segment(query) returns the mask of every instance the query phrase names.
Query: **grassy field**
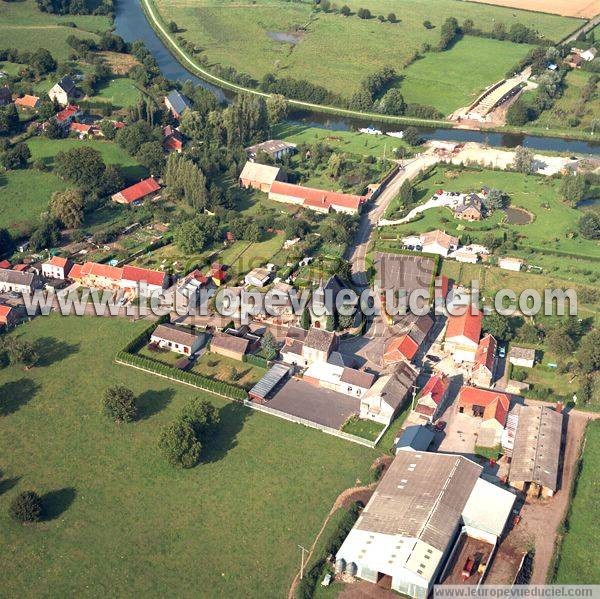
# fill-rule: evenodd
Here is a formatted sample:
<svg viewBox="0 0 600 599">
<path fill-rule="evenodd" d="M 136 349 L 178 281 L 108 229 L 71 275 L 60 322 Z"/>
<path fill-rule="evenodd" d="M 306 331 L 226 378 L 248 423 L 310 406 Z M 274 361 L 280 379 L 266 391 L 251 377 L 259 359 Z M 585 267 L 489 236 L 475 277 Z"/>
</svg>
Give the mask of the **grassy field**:
<svg viewBox="0 0 600 599">
<path fill-rule="evenodd" d="M 372 441 L 374 442 L 385 426 L 370 420 L 364 420 L 354 417 L 350 419 L 343 425 L 342 430 L 347 433 L 356 435 Z"/>
<path fill-rule="evenodd" d="M 600 92 L 598 88 L 589 102 L 582 104 L 581 95 L 582 90 L 588 82 L 593 73 L 577 70 L 570 70 L 565 78 L 565 88 L 562 96 L 556 100 L 552 108 L 542 112 L 536 120 L 530 122 L 529 126 L 555 128 L 559 122 L 564 128 L 569 128 L 568 121 L 570 117 L 577 116 L 581 122 L 572 130 L 591 130 L 592 120 L 597 119 L 600 112 Z M 600 133 L 597 127 L 596 134 Z M 578 110 L 582 110 L 581 115 Z M 527 94 L 532 97 L 531 93 Z"/>
<path fill-rule="evenodd" d="M 27 233 L 35 226 L 43 212 L 47 211 L 49 200 L 53 192 L 65 189 L 66 185 L 51 173 L 41 172 L 31 169 L 0 173 L 0 227 L 7 228 L 17 236 Z"/>
<path fill-rule="evenodd" d="M 105 16 L 75 15 L 58 16 L 42 12 L 38 9 L 34 0 L 24 0 L 19 2 L 1 2 L 0 7 L 0 47 L 6 48 L 15 47 L 21 50 L 31 51 L 41 47 L 48 49 L 57 60 L 65 60 L 71 50 L 65 41 L 71 34 L 81 38 L 90 38 L 97 39 L 96 33 L 108 30 L 110 26 L 110 18 Z M 76 23 L 76 28 L 66 26 L 64 23 Z"/>
<path fill-rule="evenodd" d="M 600 263 L 588 259 L 600 257 L 600 249 L 596 242 L 575 235 L 578 222 L 583 213 L 580 209 L 573 208 L 562 202 L 558 192 L 560 181 L 544 177 L 529 177 L 507 171 L 477 170 L 447 170 L 440 166 L 433 170 L 430 176 L 416 186 L 416 199 L 425 202 L 439 189 L 462 192 L 477 191 L 484 185 L 502 190 L 509 195 L 512 207 L 525 209 L 533 215 L 532 223 L 521 225 L 503 223 L 504 213 L 497 212 L 479 222 L 468 223 L 454 218 L 450 210 L 443 207 L 426 210 L 422 218 L 413 222 L 383 228 L 381 234 L 386 237 L 402 236 L 439 229 L 458 236 L 466 231 L 474 241 L 480 241 L 485 234 L 491 232 L 499 234 L 503 231 L 511 230 L 519 234 L 521 250 L 512 253 L 526 258 L 529 263 L 541 266 L 544 272 L 582 283 L 589 283 L 592 272 L 600 277 Z M 546 248 L 577 255 L 581 258 L 541 254 Z"/>
<path fill-rule="evenodd" d="M 118 77 L 113 79 L 103 82 L 98 88 L 92 99 L 95 101 L 103 101 L 110 102 L 116 109 L 124 108 L 135 104 L 140 94 L 132 79 L 125 77 Z"/>
<path fill-rule="evenodd" d="M 401 7 L 393 0 L 352 0 L 347 3 L 354 12 L 360 7 L 369 8 L 374 15 L 396 12 L 399 23 L 379 23 L 376 18 L 364 20 L 354 15 L 347 17 L 332 13 L 314 12 L 312 2 L 291 3 L 280 0 L 259 0 L 252 4 L 236 3 L 226 0 L 180 0 L 176 1 L 154 0 L 164 22 L 174 20 L 182 29 L 178 35 L 200 47 L 209 64 L 219 63 L 249 74 L 259 81 L 268 72 L 300 79 L 307 79 L 345 97 L 350 96 L 364 77 L 384 66 L 391 65 L 400 70 L 425 42 L 435 47 L 440 37 L 440 26 L 447 17 L 454 16 L 460 21 L 470 17 L 479 28 L 490 30 L 495 22 L 504 22 L 508 27 L 517 22 L 533 27 L 549 38 L 561 38 L 577 27 L 579 20 L 449 0 L 404 0 Z M 292 43 L 277 40 L 277 34 L 295 34 L 298 26 L 305 28 Z M 494 78 L 487 75 L 479 83 L 479 90 L 493 82 Z M 422 24 L 428 18 L 436 27 L 427 30 Z M 471 59 L 490 65 L 480 55 Z M 520 57 L 526 53 L 526 47 L 520 46 Z M 498 58 L 490 51 L 489 55 L 494 61 Z"/>
<path fill-rule="evenodd" d="M 600 563 L 596 557 L 600 549 L 600 532 L 595 522 L 597 515 L 600 511 L 600 496 L 598 492 L 598 473 L 597 468 L 600 461 L 600 421 L 592 421 L 588 426 L 582 462 L 582 469 L 577 482 L 574 498 L 571 504 L 566 533 L 562 541 L 557 569 L 552 582 L 556 584 L 596 584 L 600 578 Z"/>
<path fill-rule="evenodd" d="M 413 63 L 403 71 L 404 77 L 401 86 L 402 93 L 407 102 L 432 105 L 446 115 L 461 107 L 467 106 L 475 100 L 485 86 L 503 78 L 507 72 L 527 53 L 531 46 L 508 43 L 491 39 L 472 37 L 465 37 L 446 52 L 428 53 L 421 59 Z M 486 60 L 481 57 L 493 57 L 493 60 Z"/>
<path fill-rule="evenodd" d="M 0 449 L 3 474 L 0 495 L 0 551 L 6 558 L 0 571 L 0 584 L 6 596 L 31 597 L 50 594 L 54 596 L 193 596 L 207 588 L 213 596 L 284 597 L 299 564 L 297 544 L 311 544 L 339 491 L 367 478 L 369 466 L 378 452 L 203 394 L 220 409 L 222 423 L 215 438 L 205 449 L 203 463 L 194 469 L 181 471 L 170 468 L 156 449 L 160 429 L 175 418 L 186 401 L 203 393 L 113 363 L 113 354 L 148 323 L 131 324 L 124 319 L 40 317 L 16 331 L 39 346 L 41 364 L 28 372 L 13 366 L 0 369 Z M 107 420 L 100 409 L 103 389 L 118 382 L 130 386 L 139 398 L 142 415 L 137 422 L 120 426 Z M 47 521 L 23 528 L 9 519 L 7 511 L 12 498 L 25 489 L 37 489 L 50 508 Z"/>
<path fill-rule="evenodd" d="M 263 377 L 267 370 L 246 362 L 242 362 L 211 352 L 206 352 L 197 362 L 192 370 L 202 375 L 229 383 L 238 386 L 249 389 Z M 231 375 L 233 368 L 242 376 L 234 381 Z"/>
</svg>

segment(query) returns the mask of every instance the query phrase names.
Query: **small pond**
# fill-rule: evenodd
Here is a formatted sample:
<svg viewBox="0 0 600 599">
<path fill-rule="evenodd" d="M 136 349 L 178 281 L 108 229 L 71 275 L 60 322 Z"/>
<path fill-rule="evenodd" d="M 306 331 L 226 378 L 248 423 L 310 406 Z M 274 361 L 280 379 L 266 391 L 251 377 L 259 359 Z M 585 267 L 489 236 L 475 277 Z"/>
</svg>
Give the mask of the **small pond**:
<svg viewBox="0 0 600 599">
<path fill-rule="evenodd" d="M 275 41 L 285 43 L 296 45 L 301 41 L 302 37 L 302 33 L 288 33 L 282 32 L 268 31 L 267 33 L 268 37 Z"/>
<path fill-rule="evenodd" d="M 533 219 L 532 215 L 524 209 L 510 207 L 506 209 L 506 214 L 505 221 L 507 224 L 518 225 L 525 225 L 531 223 Z"/>
</svg>

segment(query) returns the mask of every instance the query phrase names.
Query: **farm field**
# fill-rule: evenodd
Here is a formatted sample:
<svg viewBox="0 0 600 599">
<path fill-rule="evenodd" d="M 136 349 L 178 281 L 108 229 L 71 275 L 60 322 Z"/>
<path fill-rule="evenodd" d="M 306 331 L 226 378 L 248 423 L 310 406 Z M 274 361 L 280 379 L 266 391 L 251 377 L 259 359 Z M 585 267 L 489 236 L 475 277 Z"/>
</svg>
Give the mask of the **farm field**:
<svg viewBox="0 0 600 599">
<path fill-rule="evenodd" d="M 5 48 L 15 47 L 24 50 L 32 51 L 40 47 L 47 48 L 57 60 L 66 60 L 71 50 L 66 41 L 69 36 L 74 35 L 81 38 L 90 38 L 97 39 L 96 33 L 108 30 L 110 26 L 110 20 L 107 16 L 73 15 L 60 16 L 42 12 L 38 9 L 34 0 L 24 0 L 20 2 L 3 2 L 0 6 L 0 34 L 1 46 Z M 76 28 L 65 26 L 67 22 L 76 23 Z"/>
<path fill-rule="evenodd" d="M 379 452 L 250 410 L 205 393 L 113 363 L 114 353 L 149 323 L 132 324 L 123 319 L 99 319 L 51 316 L 40 317 L 15 332 L 36 343 L 42 362 L 27 373 L 17 367 L 0 368 L 0 451 L 3 457 L 0 502 L 0 551 L 7 556 L 0 575 L 4 595 L 30 597 L 51 593 L 62 596 L 130 595 L 152 597 L 189 596 L 191 589 L 210 589 L 214 595 L 254 597 L 284 597 L 298 566 L 298 543 L 310 545 L 338 493 L 368 476 L 368 468 Z M 191 470 L 175 470 L 166 464 L 156 447 L 161 428 L 173 420 L 190 397 L 203 396 L 219 407 L 222 424 L 205 452 L 203 463 Z M 123 426 L 111 422 L 102 414 L 101 399 L 104 388 L 117 383 L 127 384 L 141 400 L 141 419 Z M 8 505 L 19 492 L 35 488 L 49 504 L 48 519 L 33 526 L 20 526 L 8 518 Z M 85 373 L 85 386 L 79 376 L 64 376 L 64 372 Z"/>
<path fill-rule="evenodd" d="M 362 1 L 354 0 L 347 3 L 354 13 L 361 7 L 369 8 L 374 15 L 372 19 L 360 19 L 354 14 L 348 17 L 332 13 L 314 12 L 312 2 L 290 3 L 277 0 L 260 0 L 252 4 L 242 4 L 221 0 L 176 1 L 152 0 L 164 22 L 176 21 L 184 30 L 177 34 L 202 49 L 200 56 L 206 57 L 209 65 L 216 63 L 233 67 L 239 72 L 248 74 L 259 81 L 268 73 L 302 79 L 321 85 L 345 98 L 351 96 L 365 76 L 389 65 L 401 71 L 425 42 L 435 47 L 440 37 L 440 26 L 446 18 L 453 16 L 461 22 L 470 17 L 476 26 L 489 31 L 495 22 L 502 22 L 508 27 L 517 22 L 536 29 L 549 38 L 562 38 L 577 27 L 579 20 L 551 15 L 546 15 L 451 0 L 405 0 L 401 12 L 395 0 Z M 398 23 L 380 23 L 374 16 L 396 11 Z M 486 75 L 478 84 L 478 89 L 467 91 L 472 94 L 493 82 L 493 77 Z M 513 54 L 519 58 L 525 55 L 527 46 L 516 47 Z M 426 30 L 423 20 L 430 20 L 435 27 Z M 439 93 L 442 97 L 445 93 L 441 85 Z M 472 56 L 474 62 L 482 57 Z M 298 33 L 297 27 L 305 28 Z"/>
<path fill-rule="evenodd" d="M 511 8 L 528 10 L 542 13 L 546 13 L 583 18 L 591 18 L 600 11 L 600 6 L 596 0 L 469 0 L 474 2 L 507 7 Z"/>
<path fill-rule="evenodd" d="M 598 493 L 598 472 L 597 467 L 600 460 L 600 421 L 593 421 L 588 424 L 582 460 L 583 462 L 570 508 L 566 530 L 559 549 L 559 557 L 555 574 L 552 583 L 557 584 L 596 584 L 600 576 L 600 563 L 596 558 L 597 553 L 600 549 L 600 532 L 595 524 L 595 519 L 600 509 L 600 497 Z"/>
<path fill-rule="evenodd" d="M 53 192 L 65 189 L 66 185 L 51 173 L 43 172 L 32 169 L 9 171 L 0 174 L 0 228 L 8 228 L 13 234 L 22 235 L 33 229 L 39 220 L 42 213 L 48 210 L 48 203 Z"/>
<path fill-rule="evenodd" d="M 561 123 L 563 128 L 569 129 L 569 118 L 576 117 L 581 121 L 571 128 L 575 131 L 580 130 L 590 131 L 594 120 L 597 120 L 600 113 L 600 91 L 598 87 L 589 102 L 583 103 L 581 97 L 582 90 L 594 74 L 580 70 L 570 70 L 565 77 L 565 88 L 562 96 L 556 100 L 554 106 L 550 109 L 542 112 L 537 119 L 527 124 L 530 126 L 556 128 L 557 123 Z M 532 97 L 531 91 L 527 94 Z M 596 124 L 596 130 L 600 129 Z"/>
</svg>

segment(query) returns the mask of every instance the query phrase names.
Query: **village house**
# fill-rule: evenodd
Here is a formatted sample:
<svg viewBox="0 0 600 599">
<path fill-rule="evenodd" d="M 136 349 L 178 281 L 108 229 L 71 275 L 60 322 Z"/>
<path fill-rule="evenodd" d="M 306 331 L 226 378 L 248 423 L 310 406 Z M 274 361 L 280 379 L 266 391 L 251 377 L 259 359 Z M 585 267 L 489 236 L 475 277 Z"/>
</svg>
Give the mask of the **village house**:
<svg viewBox="0 0 600 599">
<path fill-rule="evenodd" d="M 221 264 L 217 262 L 213 262 L 207 275 L 214 285 L 217 287 L 221 286 L 227 279 L 227 273 L 225 267 Z"/>
<path fill-rule="evenodd" d="M 325 214 L 331 211 L 342 212 L 350 214 L 356 214 L 360 212 L 362 206 L 366 199 L 364 196 L 327 191 L 278 181 L 274 181 L 270 187 L 269 194 L 269 199 L 289 204 L 300 205 L 306 208 Z"/>
<path fill-rule="evenodd" d="M 72 100 L 76 98 L 77 94 L 77 90 L 76 85 L 72 78 L 68 76 L 64 76 L 52 87 L 48 93 L 50 100 L 55 101 L 61 106 L 68 106 Z"/>
<path fill-rule="evenodd" d="M 500 443 L 510 408 L 510 398 L 507 394 L 495 391 L 481 389 L 470 386 L 463 386 L 459 391 L 457 404 L 459 413 L 463 413 L 475 418 L 481 418 L 478 440 L 478 445 L 492 447 Z"/>
<path fill-rule="evenodd" d="M 0 269 L 0 292 L 13 292 L 25 294 L 33 293 L 33 291 L 41 286 L 41 282 L 38 276 L 32 272 L 27 272 L 17 269 Z"/>
<path fill-rule="evenodd" d="M 504 532 L 515 501 L 515 495 L 481 478 L 483 467 L 462 456 L 418 451 L 399 451 L 338 551 L 336 555 L 336 570 L 372 583 L 387 586 L 404 596 L 420 599 L 428 597 L 450 558 L 466 537 L 487 543 L 491 552 Z"/>
<path fill-rule="evenodd" d="M 14 326 L 18 323 L 19 317 L 16 309 L 10 306 L 6 305 L 0 304 L 0 325 L 1 325 L 7 328 Z"/>
<path fill-rule="evenodd" d="M 278 167 L 247 161 L 245 164 L 239 177 L 239 183 L 240 187 L 257 189 L 265 193 L 269 192 L 272 186 L 275 181 L 281 181 L 285 180 L 285 173 Z"/>
<path fill-rule="evenodd" d="M 186 110 L 193 108 L 188 98 L 176 90 L 173 90 L 164 98 L 165 104 L 175 118 L 179 120 Z"/>
<path fill-rule="evenodd" d="M 515 366 L 527 368 L 533 368 L 535 363 L 536 355 L 535 349 L 531 349 L 514 346 L 511 346 L 508 356 L 509 363 Z"/>
<path fill-rule="evenodd" d="M 212 352 L 235 360 L 242 361 L 249 349 L 250 341 L 246 338 L 224 333 L 217 333 L 211 338 L 210 345 L 210 351 Z"/>
<path fill-rule="evenodd" d="M 591 47 L 580 53 L 580 56 L 583 61 L 589 62 L 593 61 L 596 57 L 598 52 L 597 48 L 593 47 Z"/>
<path fill-rule="evenodd" d="M 86 287 L 102 289 L 118 289 L 122 276 L 123 269 L 105 264 L 101 264 L 93 262 L 86 262 L 81 266 L 75 264 L 70 270 L 69 278 L 73 279 L 81 285 Z"/>
<path fill-rule="evenodd" d="M 422 234 L 420 237 L 420 241 L 423 252 L 428 253 L 437 254 L 446 257 L 449 253 L 458 249 L 458 238 L 447 234 L 443 231 L 439 230 L 435 230 L 430 232 Z"/>
<path fill-rule="evenodd" d="M 87 124 L 83 123 L 74 122 L 70 122 L 69 127 L 69 132 L 77 136 L 79 139 L 83 139 L 92 136 L 96 135 L 97 128 L 92 125 Z"/>
<path fill-rule="evenodd" d="M 42 276 L 53 279 L 65 280 L 68 276 L 73 264 L 71 260 L 58 256 L 53 256 L 50 260 L 42 264 Z"/>
<path fill-rule="evenodd" d="M 20 97 L 15 100 L 15 105 L 19 108 L 26 111 L 31 110 L 38 110 L 40 102 L 40 98 L 36 96 L 26 94 L 26 95 Z"/>
<path fill-rule="evenodd" d="M 518 258 L 510 257 L 503 257 L 498 260 L 498 265 L 501 269 L 519 272 L 522 268 L 524 264 L 524 260 Z"/>
<path fill-rule="evenodd" d="M 296 149 L 296 144 L 280 140 L 268 140 L 245 148 L 249 161 L 254 161 L 259 153 L 264 153 L 274 160 L 280 160 L 285 156 L 295 153 Z"/>
<path fill-rule="evenodd" d="M 165 272 L 132 266 L 133 265 L 124 265 L 122 269 L 122 274 L 120 282 L 121 288 L 131 291 L 137 291 L 141 284 L 146 285 L 147 291 L 150 293 L 167 289 L 169 278 Z"/>
<path fill-rule="evenodd" d="M 195 333 L 180 326 L 169 324 L 160 324 L 151 335 L 150 343 L 155 344 L 159 347 L 184 355 L 189 356 L 193 354 L 201 348 L 205 340 L 205 335 Z"/>
<path fill-rule="evenodd" d="M 497 343 L 495 338 L 491 334 L 486 334 L 480 341 L 475 355 L 475 359 L 471 377 L 471 382 L 480 387 L 491 387 L 492 385 L 495 368 L 495 363 Z"/>
<path fill-rule="evenodd" d="M 410 397 L 418 375 L 417 371 L 406 362 L 402 362 L 396 368 L 393 373 L 381 376 L 362 397 L 360 407 L 360 418 L 369 419 L 388 426 L 400 408 Z"/>
<path fill-rule="evenodd" d="M 112 201 L 123 204 L 136 205 L 147 199 L 152 199 L 156 197 L 157 192 L 159 192 L 161 188 L 157 180 L 152 177 L 149 177 L 112 195 L 111 197 Z"/>
<path fill-rule="evenodd" d="M 336 338 L 335 333 L 314 327 L 310 327 L 303 342 L 302 355 L 306 365 L 309 366 L 316 362 L 327 362 L 330 354 L 336 345 Z"/>
<path fill-rule="evenodd" d="M 395 439 L 395 453 L 406 451 L 412 451 L 416 452 L 427 451 L 435 438 L 435 431 L 430 427 L 419 424 L 414 424 L 405 427 L 402 432 L 399 438 Z"/>
<path fill-rule="evenodd" d="M 303 380 L 317 386 L 335 391 L 349 396 L 358 397 L 362 397 L 372 385 L 376 377 L 373 374 L 347 367 L 337 365 L 326 362 L 315 362 L 303 373 Z"/>
<path fill-rule="evenodd" d="M 508 479 L 511 486 L 523 492 L 529 497 L 541 497 L 545 498 L 553 496 L 558 487 L 558 475 L 562 440 L 563 414 L 550 407 L 544 406 L 521 406 L 518 415 L 518 422 L 514 439 L 512 455 Z"/>
<path fill-rule="evenodd" d="M 168 152 L 174 152 L 181 153 L 183 148 L 184 139 L 183 136 L 178 129 L 171 126 L 172 125 L 167 125 L 162 129 L 163 135 L 163 148 Z"/>
<path fill-rule="evenodd" d="M 383 366 L 397 363 L 403 360 L 411 361 L 415 356 L 420 348 L 427 339 L 430 331 L 433 325 L 433 320 L 429 314 L 418 316 L 411 313 L 405 317 L 405 324 L 401 322 L 393 327 L 394 333 L 399 333 L 399 335 L 391 338 L 386 347 L 383 357 Z"/>
<path fill-rule="evenodd" d="M 69 104 L 55 115 L 53 118 L 58 124 L 65 128 L 69 128 L 73 121 L 73 120 L 81 115 L 81 111 L 78 105 Z"/>
<path fill-rule="evenodd" d="M 244 280 L 247 285 L 261 288 L 266 286 L 270 282 L 271 276 L 271 272 L 265 268 L 255 268 L 248 272 L 245 276 Z"/>
<path fill-rule="evenodd" d="M 283 346 L 280 351 L 280 356 L 283 362 L 290 365 L 295 365 L 303 367 L 307 365 L 303 355 L 304 341 L 307 335 L 308 331 L 302 328 L 295 326 L 290 326 L 287 331 Z"/>
<path fill-rule="evenodd" d="M 437 374 L 430 377 L 424 387 L 419 393 L 417 397 L 417 402 L 414 411 L 425 416 L 431 422 L 437 419 L 443 409 L 449 388 L 449 381 L 445 375 L 441 374 Z"/>
<path fill-rule="evenodd" d="M 483 217 L 483 204 L 481 198 L 476 194 L 472 193 L 464 197 L 463 201 L 458 204 L 454 209 L 454 215 L 457 219 L 469 221 L 480 221 Z"/>
<path fill-rule="evenodd" d="M 483 314 L 474 306 L 464 306 L 464 314 L 456 315 L 451 314 L 448 319 L 444 343 L 444 350 L 448 353 L 452 354 L 454 361 L 458 363 L 467 362 L 474 362 L 479 343 L 483 321 Z"/>
</svg>

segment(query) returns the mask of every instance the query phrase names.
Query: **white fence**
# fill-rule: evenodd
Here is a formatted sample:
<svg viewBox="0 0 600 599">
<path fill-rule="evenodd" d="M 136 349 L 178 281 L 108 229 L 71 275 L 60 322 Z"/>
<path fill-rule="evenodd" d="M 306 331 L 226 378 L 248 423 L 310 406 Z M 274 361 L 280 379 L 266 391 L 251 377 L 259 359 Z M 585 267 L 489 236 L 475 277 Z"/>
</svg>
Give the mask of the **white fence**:
<svg viewBox="0 0 600 599">
<path fill-rule="evenodd" d="M 244 405 L 250 408 L 296 423 L 320 430 L 328 434 L 359 444 L 370 448 L 374 448 L 385 430 L 381 433 L 377 441 L 370 441 L 361 437 L 338 430 L 303 418 L 292 415 L 270 407 L 247 400 L 244 400 Z"/>
</svg>

